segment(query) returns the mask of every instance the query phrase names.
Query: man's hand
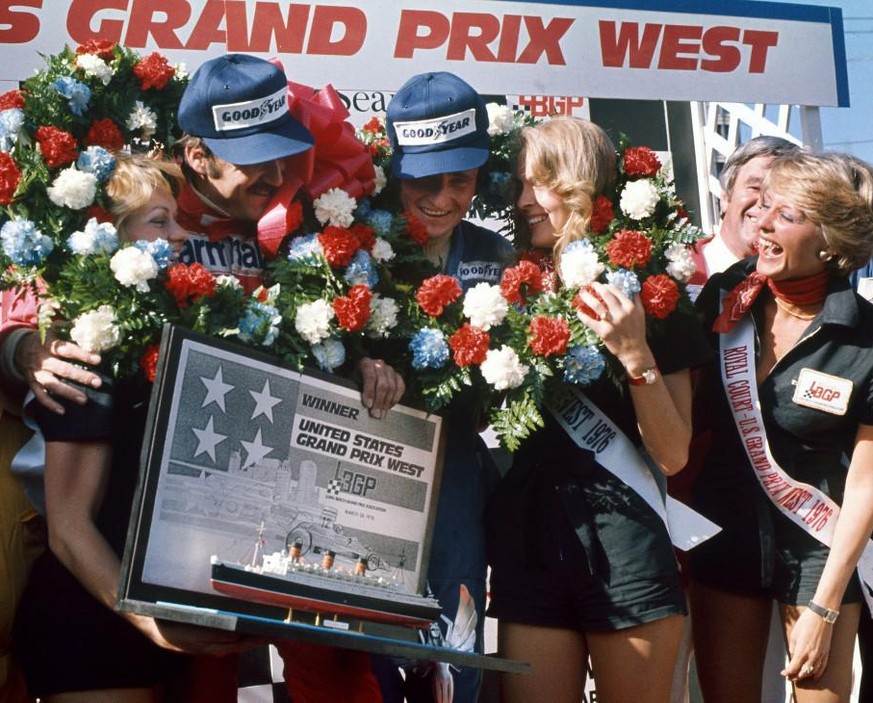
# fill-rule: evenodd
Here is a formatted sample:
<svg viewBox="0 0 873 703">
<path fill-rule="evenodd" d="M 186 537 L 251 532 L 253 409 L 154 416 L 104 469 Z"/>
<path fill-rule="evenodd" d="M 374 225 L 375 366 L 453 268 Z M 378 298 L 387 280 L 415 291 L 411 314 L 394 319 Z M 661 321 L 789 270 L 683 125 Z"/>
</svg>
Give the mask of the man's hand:
<svg viewBox="0 0 873 703">
<path fill-rule="evenodd" d="M 361 378 L 362 403 L 368 410 L 371 416 L 378 419 L 383 419 L 391 407 L 399 402 L 405 391 L 405 383 L 400 375 L 390 366 L 382 360 L 365 357 L 359 361 L 358 368 Z"/>
<path fill-rule="evenodd" d="M 80 367 L 77 363 L 93 366 L 99 364 L 101 359 L 99 355 L 86 351 L 74 343 L 60 340 L 49 333 L 43 345 L 37 331 L 33 330 L 19 338 L 14 357 L 16 367 L 24 378 L 38 402 L 49 410 L 58 414 L 64 414 L 64 407 L 54 398 L 62 398 L 73 403 L 82 404 L 87 403 L 87 396 L 81 391 L 67 384 L 66 381 L 73 381 L 83 385 L 99 389 L 102 379 L 96 374 Z"/>
</svg>

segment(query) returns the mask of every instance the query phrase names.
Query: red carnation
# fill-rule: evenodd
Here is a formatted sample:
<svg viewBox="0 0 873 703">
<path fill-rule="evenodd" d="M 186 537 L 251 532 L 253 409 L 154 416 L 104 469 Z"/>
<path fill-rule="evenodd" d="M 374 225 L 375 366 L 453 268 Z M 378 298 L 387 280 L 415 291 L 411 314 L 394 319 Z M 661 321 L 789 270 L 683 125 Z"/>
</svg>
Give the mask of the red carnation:
<svg viewBox="0 0 873 703">
<path fill-rule="evenodd" d="M 133 71 L 139 80 L 142 90 L 147 90 L 152 89 L 163 90 L 175 74 L 175 70 L 164 56 L 157 52 L 154 52 L 147 57 L 143 59 L 134 66 Z"/>
<path fill-rule="evenodd" d="M 590 228 L 595 232 L 599 234 L 605 233 L 608 229 L 610 224 L 615 218 L 612 200 L 602 195 L 598 195 L 593 204 L 593 209 L 590 221 Z"/>
<path fill-rule="evenodd" d="M 554 355 L 560 355 L 565 353 L 570 339 L 570 332 L 568 323 L 565 319 L 539 316 L 533 318 L 530 323 L 529 331 L 532 336 L 529 343 L 531 350 L 536 354 L 546 357 Z"/>
<path fill-rule="evenodd" d="M 664 319 L 674 311 L 680 297 L 678 288 L 674 280 L 666 274 L 657 274 L 646 279 L 641 285 L 641 298 L 645 311 L 650 315 L 658 319 Z"/>
<path fill-rule="evenodd" d="M 625 150 L 624 157 L 624 164 L 625 172 L 629 178 L 642 177 L 652 177 L 657 175 L 660 170 L 662 165 L 656 153 L 649 148 L 644 146 L 638 147 L 630 147 Z"/>
<path fill-rule="evenodd" d="M 11 203 L 21 178 L 21 171 L 13 158 L 8 153 L 0 151 L 0 204 L 7 205 Z"/>
<path fill-rule="evenodd" d="M 410 213 L 408 211 L 404 211 L 402 215 L 406 220 L 406 229 L 409 236 L 420 245 L 424 245 L 428 241 L 429 237 L 426 226 L 422 223 Z"/>
<path fill-rule="evenodd" d="M 111 61 L 114 57 L 114 50 L 117 43 L 104 39 L 91 39 L 78 46 L 75 53 L 78 55 L 87 54 L 94 54 L 106 61 Z"/>
<path fill-rule="evenodd" d="M 120 130 L 116 124 L 109 118 L 103 118 L 93 122 L 85 139 L 86 146 L 100 146 L 109 151 L 117 151 L 122 149 L 124 145 L 124 139 Z"/>
<path fill-rule="evenodd" d="M 532 261 L 522 260 L 515 266 L 505 270 L 500 283 L 501 292 L 508 302 L 512 304 L 525 304 L 528 297 L 543 290 L 543 273 L 539 266 Z"/>
<path fill-rule="evenodd" d="M 606 251 L 610 261 L 613 265 L 629 269 L 645 267 L 650 261 L 652 253 L 652 244 L 650 239 L 642 232 L 634 230 L 620 230 L 606 246 Z"/>
<path fill-rule="evenodd" d="M 385 138 L 381 138 L 375 140 L 369 144 L 369 151 L 371 155 L 378 155 L 382 150 L 387 149 L 390 145 L 389 140 Z"/>
<path fill-rule="evenodd" d="M 358 241 L 360 248 L 371 252 L 376 240 L 374 229 L 362 223 L 354 223 L 350 229 L 351 233 Z"/>
<path fill-rule="evenodd" d="M 1 94 L 0 95 L 0 111 L 16 108 L 24 108 L 25 104 L 24 98 L 20 90 L 14 89 Z"/>
<path fill-rule="evenodd" d="M 449 345 L 453 352 L 453 358 L 456 365 L 460 367 L 464 367 L 476 364 L 481 364 L 485 359 L 490 342 L 490 337 L 488 333 L 465 322 L 449 339 Z"/>
<path fill-rule="evenodd" d="M 378 117 L 374 116 L 363 125 L 362 130 L 369 133 L 374 134 L 380 134 L 383 130 L 383 126 L 381 122 Z"/>
<path fill-rule="evenodd" d="M 317 239 L 321 246 L 325 256 L 330 265 L 336 267 L 348 265 L 359 247 L 359 241 L 348 229 L 334 226 L 327 226 L 322 232 L 317 235 Z"/>
<path fill-rule="evenodd" d="M 423 311 L 433 317 L 438 317 L 443 313 L 445 306 L 455 301 L 461 296 L 462 292 L 460 285 L 454 277 L 443 274 L 439 274 L 424 280 L 415 295 L 416 300 Z"/>
<path fill-rule="evenodd" d="M 196 303 L 203 296 L 210 297 L 215 294 L 216 286 L 215 277 L 201 264 L 195 263 L 190 265 L 180 264 L 173 265 L 168 269 L 165 287 L 173 296 L 179 309 L 187 308 L 191 303 Z"/>
<path fill-rule="evenodd" d="M 140 358 L 139 365 L 149 381 L 154 382 L 156 375 L 156 368 L 159 355 L 159 344 L 153 344 L 148 347 Z"/>
<path fill-rule="evenodd" d="M 370 316 L 370 303 L 373 295 L 366 285 L 359 284 L 350 288 L 348 296 L 340 296 L 334 299 L 333 308 L 337 317 L 338 325 L 345 330 L 352 332 L 360 330 L 364 327 Z"/>
<path fill-rule="evenodd" d="M 114 216 L 105 209 L 99 205 L 91 205 L 86 211 L 86 220 L 92 218 L 96 219 L 98 223 L 110 223 L 114 221 Z"/>
<path fill-rule="evenodd" d="M 79 152 L 76 140 L 70 133 L 51 126 L 42 126 L 36 132 L 36 137 L 46 163 L 49 167 L 53 168 L 61 166 L 76 160 Z"/>
</svg>

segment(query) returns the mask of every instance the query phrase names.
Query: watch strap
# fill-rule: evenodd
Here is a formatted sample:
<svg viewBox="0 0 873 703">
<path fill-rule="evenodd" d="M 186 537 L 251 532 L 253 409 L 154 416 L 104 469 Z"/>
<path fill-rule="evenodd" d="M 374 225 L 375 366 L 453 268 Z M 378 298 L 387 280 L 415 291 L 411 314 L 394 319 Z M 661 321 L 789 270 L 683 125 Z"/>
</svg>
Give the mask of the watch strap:
<svg viewBox="0 0 873 703">
<path fill-rule="evenodd" d="M 829 624 L 835 623 L 839 615 L 839 611 L 824 607 L 810 600 L 807 607 L 814 613 L 822 618 Z"/>
<path fill-rule="evenodd" d="M 652 367 L 644 370 L 639 377 L 635 377 L 628 374 L 627 378 L 630 385 L 638 386 L 654 384 L 660 377 L 660 372 L 656 365 Z"/>
</svg>

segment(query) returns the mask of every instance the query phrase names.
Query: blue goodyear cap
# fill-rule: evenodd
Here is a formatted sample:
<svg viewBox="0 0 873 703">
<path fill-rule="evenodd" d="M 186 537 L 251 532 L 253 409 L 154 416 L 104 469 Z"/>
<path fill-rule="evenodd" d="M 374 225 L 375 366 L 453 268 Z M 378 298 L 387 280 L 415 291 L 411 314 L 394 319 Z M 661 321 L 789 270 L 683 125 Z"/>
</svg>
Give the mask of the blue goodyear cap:
<svg viewBox="0 0 873 703">
<path fill-rule="evenodd" d="M 237 165 L 247 165 L 284 158 L 307 150 L 314 144 L 313 135 L 288 111 L 287 78 L 280 68 L 266 60 L 245 54 L 229 54 L 204 62 L 191 77 L 180 102 L 178 114 L 179 125 L 184 132 L 203 139 L 205 143 L 219 158 Z"/>
<path fill-rule="evenodd" d="M 446 72 L 434 72 L 415 75 L 401 87 L 388 105 L 386 119 L 389 140 L 393 150 L 392 167 L 395 176 L 402 179 L 420 178 L 438 174 L 458 172 L 480 167 L 487 162 L 489 154 L 488 115 L 484 100 L 470 85 L 456 75 Z"/>
</svg>

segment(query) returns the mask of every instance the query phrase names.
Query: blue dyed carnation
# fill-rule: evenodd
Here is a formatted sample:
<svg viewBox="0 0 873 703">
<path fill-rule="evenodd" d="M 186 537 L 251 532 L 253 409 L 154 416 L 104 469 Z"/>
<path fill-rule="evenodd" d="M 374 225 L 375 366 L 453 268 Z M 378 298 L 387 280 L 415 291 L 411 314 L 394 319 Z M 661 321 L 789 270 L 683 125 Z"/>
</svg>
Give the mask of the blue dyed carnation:
<svg viewBox="0 0 873 703">
<path fill-rule="evenodd" d="M 116 158 L 102 146 L 90 146 L 82 152 L 77 160 L 77 166 L 80 171 L 92 173 L 100 183 L 104 183 L 112 173 L 116 164 Z"/>
<path fill-rule="evenodd" d="M 373 229 L 377 236 L 384 237 L 390 235 L 392 226 L 393 218 L 390 212 L 385 210 L 372 210 L 363 220 Z"/>
<path fill-rule="evenodd" d="M 134 243 L 135 247 L 151 255 L 159 269 L 164 269 L 174 262 L 176 258 L 175 251 L 168 241 L 161 238 L 150 241 L 144 240 L 139 240 Z"/>
<path fill-rule="evenodd" d="M 363 198 L 358 203 L 353 214 L 356 221 L 365 221 L 367 216 L 372 210 L 372 205 L 369 198 Z"/>
<path fill-rule="evenodd" d="M 116 229 L 112 223 L 99 223 L 96 218 L 90 218 L 86 224 L 84 230 L 73 233 L 67 240 L 66 244 L 69 250 L 76 255 L 87 256 L 102 253 L 111 254 L 118 249 L 119 242 Z"/>
<path fill-rule="evenodd" d="M 353 285 L 358 284 L 363 284 L 372 289 L 377 285 L 380 279 L 378 273 L 373 264 L 370 254 L 365 250 L 359 249 L 354 255 L 345 272 L 344 277 L 346 281 Z"/>
<path fill-rule="evenodd" d="M 37 266 L 50 254 L 54 247 L 52 240 L 37 229 L 33 221 L 17 218 L 5 222 L 0 230 L 0 241 L 5 255 L 15 264 L 19 266 Z"/>
<path fill-rule="evenodd" d="M 238 322 L 239 332 L 239 339 L 245 342 L 258 342 L 264 346 L 269 346 L 274 343 L 278 335 L 278 327 L 281 317 L 277 308 L 254 300 L 249 300 L 245 314 Z"/>
<path fill-rule="evenodd" d="M 577 250 L 594 251 L 594 245 L 586 238 L 575 240 L 569 243 L 563 250 L 562 255 L 571 253 Z"/>
<path fill-rule="evenodd" d="M 345 362 L 346 354 L 343 344 L 338 340 L 329 338 L 320 343 L 312 345 L 311 350 L 320 368 L 325 371 L 331 373 Z"/>
<path fill-rule="evenodd" d="M 595 346 L 584 346 L 579 345 L 569 348 L 564 358 L 564 380 L 581 385 L 588 385 L 598 379 L 602 374 L 605 368 L 605 360 L 600 351 Z"/>
<path fill-rule="evenodd" d="M 414 334 L 409 343 L 409 349 L 413 352 L 412 367 L 418 370 L 428 368 L 441 369 L 449 359 L 449 348 L 444 335 L 441 331 L 431 328 L 425 328 Z"/>
<path fill-rule="evenodd" d="M 17 142 L 24 122 L 24 114 L 22 110 L 18 108 L 12 108 L 6 110 L 0 111 L 0 151 L 9 152 Z"/>
<path fill-rule="evenodd" d="M 68 100 L 71 112 L 78 116 L 82 116 L 88 107 L 91 96 L 90 88 L 86 85 L 68 76 L 65 76 L 57 79 L 54 83 L 55 90 L 62 96 Z"/>
<path fill-rule="evenodd" d="M 607 272 L 606 277 L 608 283 L 617 287 L 629 298 L 634 298 L 632 297 L 641 291 L 641 285 L 638 277 L 634 272 L 623 269 L 619 269 L 615 271 Z"/>
<path fill-rule="evenodd" d="M 316 234 L 308 234 L 310 235 L 299 236 L 291 240 L 289 251 L 287 257 L 290 262 L 311 265 L 317 265 L 323 255 L 323 250 L 320 243 L 318 242 Z"/>
</svg>

